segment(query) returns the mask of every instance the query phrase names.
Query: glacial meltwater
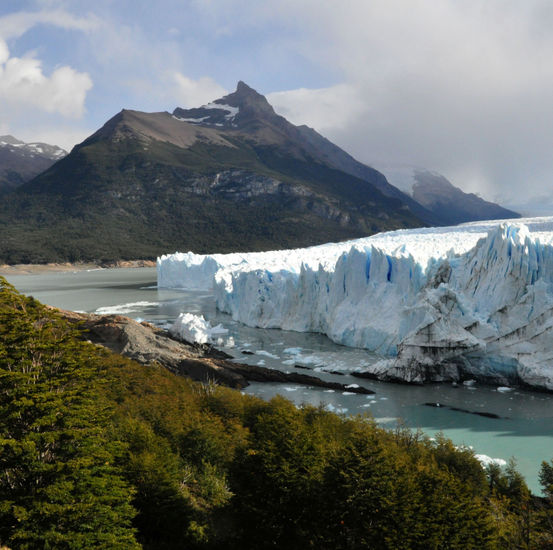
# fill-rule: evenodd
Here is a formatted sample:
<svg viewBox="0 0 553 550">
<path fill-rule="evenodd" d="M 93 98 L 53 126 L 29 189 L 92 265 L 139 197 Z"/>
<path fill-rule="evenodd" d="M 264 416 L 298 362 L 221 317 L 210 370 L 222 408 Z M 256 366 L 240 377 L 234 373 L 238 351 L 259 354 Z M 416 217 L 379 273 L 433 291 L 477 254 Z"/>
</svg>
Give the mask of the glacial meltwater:
<svg viewBox="0 0 553 550">
<path fill-rule="evenodd" d="M 322 335 L 250 328 L 233 321 L 229 316 L 216 311 L 213 296 L 207 292 L 157 289 L 155 268 L 134 268 L 6 276 L 19 291 L 33 296 L 44 303 L 70 310 L 103 313 L 117 313 L 163 326 L 172 323 L 181 312 L 201 314 L 214 325 L 220 323 L 228 330 L 218 345 L 241 362 L 303 373 L 311 373 L 323 378 L 349 384 L 363 385 L 375 391 L 374 395 L 364 395 L 292 385 L 254 383 L 243 391 L 268 399 L 278 393 L 297 403 L 324 404 L 330 410 L 345 414 L 368 413 L 384 426 L 394 427 L 399 419 L 408 427 L 422 430 L 431 437 L 440 431 L 457 444 L 474 447 L 475 453 L 506 460 L 513 456 L 533 492 L 539 493 L 538 472 L 542 460 L 550 460 L 553 456 L 553 394 L 537 393 L 517 389 L 489 387 L 478 384 L 468 385 L 433 384 L 425 386 L 398 385 L 355 378 L 349 374 L 353 369 L 377 361 L 379 357 L 364 350 L 338 346 Z"/>
</svg>

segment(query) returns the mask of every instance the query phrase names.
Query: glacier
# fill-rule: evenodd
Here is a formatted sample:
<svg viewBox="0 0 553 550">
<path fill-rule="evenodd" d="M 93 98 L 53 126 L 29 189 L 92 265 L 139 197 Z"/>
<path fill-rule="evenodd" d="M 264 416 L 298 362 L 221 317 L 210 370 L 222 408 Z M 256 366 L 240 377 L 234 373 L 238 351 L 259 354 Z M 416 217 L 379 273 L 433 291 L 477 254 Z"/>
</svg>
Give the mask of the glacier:
<svg viewBox="0 0 553 550">
<path fill-rule="evenodd" d="M 177 253 L 157 258 L 158 286 L 213 290 L 218 308 L 248 326 L 324 333 L 338 344 L 368 349 L 381 355 L 383 359 L 364 368 L 360 375 L 379 379 L 415 383 L 474 380 L 506 386 L 519 384 L 553 391 L 553 217 L 467 223 L 458 226 L 395 231 L 340 243 L 333 243 L 302 249 L 265 252 L 203 255 Z"/>
</svg>

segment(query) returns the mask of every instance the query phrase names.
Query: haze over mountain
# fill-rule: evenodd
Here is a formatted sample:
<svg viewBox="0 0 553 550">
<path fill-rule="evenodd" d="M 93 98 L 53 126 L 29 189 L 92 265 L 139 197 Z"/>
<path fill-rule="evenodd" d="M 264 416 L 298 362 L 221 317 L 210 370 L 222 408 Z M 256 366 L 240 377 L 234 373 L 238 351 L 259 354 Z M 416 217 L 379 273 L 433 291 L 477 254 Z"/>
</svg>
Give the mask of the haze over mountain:
<svg viewBox="0 0 553 550">
<path fill-rule="evenodd" d="M 30 143 L 26 143 L 17 139 L 10 135 L 0 136 L 0 192 L 13 189 L 28 181 L 48 168 L 58 160 L 67 155 L 66 151 L 57 146 L 38 142 Z"/>
<path fill-rule="evenodd" d="M 388 229 L 419 226 L 428 223 L 420 214 L 432 215 L 389 184 L 381 173 L 358 162 L 311 129 L 293 125 L 277 114 L 262 95 L 240 81 L 235 92 L 200 108 L 153 113 L 123 110 L 51 168 L 10 195 L 0 211 L 6 237 L 0 245 L 0 259 L 9 262 L 67 260 L 109 260 L 152 257 L 177 250 L 211 252 L 289 248 L 357 237 Z"/>
<path fill-rule="evenodd" d="M 460 188 L 455 186 L 444 176 L 436 172 L 411 166 L 387 164 L 378 165 L 378 167 L 392 184 L 414 199 L 419 204 L 434 214 L 440 225 L 454 225 L 460 223 L 472 221 L 515 218 L 521 217 L 519 213 L 483 199 L 474 193 L 465 193 Z"/>
</svg>

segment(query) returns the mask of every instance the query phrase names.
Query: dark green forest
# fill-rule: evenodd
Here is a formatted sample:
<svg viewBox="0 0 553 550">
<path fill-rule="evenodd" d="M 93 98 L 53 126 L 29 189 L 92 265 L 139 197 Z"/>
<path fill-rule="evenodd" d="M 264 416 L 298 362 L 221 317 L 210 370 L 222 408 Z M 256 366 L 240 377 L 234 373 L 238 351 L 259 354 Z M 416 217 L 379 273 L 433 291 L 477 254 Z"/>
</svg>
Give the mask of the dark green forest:
<svg viewBox="0 0 553 550">
<path fill-rule="evenodd" d="M 292 248 L 362 237 L 381 231 L 424 225 L 400 200 L 384 196 L 370 183 L 312 160 L 294 160 L 275 147 L 254 147 L 245 141 L 236 139 L 232 148 L 198 143 L 186 149 L 165 142 L 153 141 L 144 152 L 144 144 L 138 140 L 113 141 L 90 139 L 52 167 L 12 193 L 3 194 L 0 203 L 0 261 L 8 264 L 87 261 L 104 262 L 138 259 L 153 259 L 169 251 L 191 250 L 197 253 L 252 251 Z M 282 192 L 248 195 L 245 180 L 254 176 L 258 178 L 274 178 L 282 183 Z M 234 172 L 237 176 L 226 186 L 211 191 L 208 184 L 221 171 Z"/>
<path fill-rule="evenodd" d="M 445 437 L 433 441 L 406 429 L 382 430 L 368 417 L 342 417 L 311 405 L 298 408 L 281 396 L 266 402 L 214 384 L 200 384 L 172 374 L 157 365 L 143 366 L 86 341 L 86 334 L 40 303 L 22 295 L 0 277 L 0 545 L 12 549 L 262 549 L 266 548 L 299 549 L 531 549 L 553 548 L 553 463 L 544 461 L 540 474 L 545 497 L 532 496 L 513 463 L 503 470 L 496 466 L 484 470 L 470 449 L 458 449 Z"/>
</svg>

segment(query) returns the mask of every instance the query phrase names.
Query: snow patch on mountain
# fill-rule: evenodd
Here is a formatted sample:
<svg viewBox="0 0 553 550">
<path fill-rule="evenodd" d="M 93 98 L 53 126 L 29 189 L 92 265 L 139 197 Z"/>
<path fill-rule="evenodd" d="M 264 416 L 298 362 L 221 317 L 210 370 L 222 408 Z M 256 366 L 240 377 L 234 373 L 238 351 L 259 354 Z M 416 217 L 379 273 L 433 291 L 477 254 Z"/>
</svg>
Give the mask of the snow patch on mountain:
<svg viewBox="0 0 553 550">
<path fill-rule="evenodd" d="M 173 115 L 172 116 L 173 118 L 182 122 L 187 122 L 195 124 L 200 124 L 205 121 L 205 120 L 210 118 L 210 116 L 199 117 L 195 118 L 183 118 Z"/>
<path fill-rule="evenodd" d="M 9 135 L 0 136 L 0 148 L 18 152 L 22 156 L 28 156 L 33 157 L 36 155 L 52 160 L 57 160 L 67 155 L 67 152 L 60 147 L 39 142 L 26 143 Z"/>
<path fill-rule="evenodd" d="M 239 107 L 235 107 L 221 103 L 209 103 L 200 107 L 200 108 L 205 109 L 213 109 L 222 110 L 228 113 L 225 117 L 228 121 L 232 121 L 239 112 L 240 111 Z"/>
<path fill-rule="evenodd" d="M 383 360 L 364 368 L 366 374 L 381 379 L 415 382 L 474 379 L 508 386 L 516 382 L 553 390 L 553 291 L 553 217 L 501 222 L 496 221 L 471 223 L 453 227 L 394 231 L 344 243 L 334 243 L 299 250 L 258 253 L 202 256 L 193 254 L 164 256 L 158 260 L 158 286 L 214 287 L 218 308 L 232 315 L 234 319 L 251 326 L 320 332 L 343 345 L 365 348 L 383 355 Z"/>
</svg>

